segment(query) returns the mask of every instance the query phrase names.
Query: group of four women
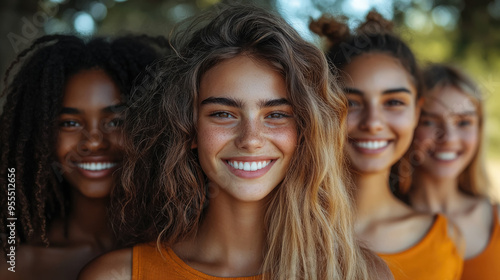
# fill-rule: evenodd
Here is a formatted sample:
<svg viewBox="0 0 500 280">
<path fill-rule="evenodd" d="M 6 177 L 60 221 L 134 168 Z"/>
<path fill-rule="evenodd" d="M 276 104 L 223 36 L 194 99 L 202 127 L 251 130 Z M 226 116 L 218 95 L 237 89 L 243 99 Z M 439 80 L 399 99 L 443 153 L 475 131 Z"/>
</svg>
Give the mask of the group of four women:
<svg viewBox="0 0 500 280">
<path fill-rule="evenodd" d="M 14 279 L 74 279 L 88 260 L 119 247 L 93 261 L 81 271 L 79 279 L 393 279 L 489 279 L 500 272 L 493 264 L 500 253 L 499 211 L 487 198 L 487 185 L 480 148 L 483 119 L 481 95 L 472 81 L 454 68 L 436 65 L 421 73 L 410 48 L 390 30 L 392 25 L 375 12 L 370 12 L 365 22 L 352 33 L 344 22 L 325 16 L 311 23 L 311 30 L 328 38 L 332 47 L 325 53 L 301 38 L 283 19 L 257 7 L 231 5 L 206 12 L 169 41 L 143 36 L 85 42 L 72 36 L 43 36 L 17 58 L 5 76 L 7 100 L 1 118 L 1 188 L 7 190 L 7 168 L 15 168 L 16 208 L 16 272 L 8 271 L 5 262 L 0 273 Z M 2 210 L 2 232 L 11 213 Z M 8 73 L 17 70 L 14 78 Z"/>
</svg>

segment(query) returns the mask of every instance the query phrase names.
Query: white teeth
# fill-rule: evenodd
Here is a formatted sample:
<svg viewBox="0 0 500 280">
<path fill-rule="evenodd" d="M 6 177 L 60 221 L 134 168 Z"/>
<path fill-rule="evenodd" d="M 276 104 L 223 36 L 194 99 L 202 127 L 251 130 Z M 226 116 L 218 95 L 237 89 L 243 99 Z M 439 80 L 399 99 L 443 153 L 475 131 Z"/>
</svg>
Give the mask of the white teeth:
<svg viewBox="0 0 500 280">
<path fill-rule="evenodd" d="M 382 148 L 388 145 L 388 141 L 384 140 L 385 141 L 368 141 L 358 142 L 354 142 L 354 145 L 359 147 L 361 148 L 373 150 Z"/>
<path fill-rule="evenodd" d="M 104 162 L 94 162 L 90 163 L 78 163 L 77 166 L 82 169 L 86 170 L 95 171 L 99 171 L 111 168 L 116 166 L 117 164 L 118 163 Z"/>
<path fill-rule="evenodd" d="M 440 160 L 445 160 L 447 161 L 456 159 L 458 156 L 456 152 L 438 152 L 440 153 L 435 153 L 435 157 Z"/>
<path fill-rule="evenodd" d="M 246 171 L 250 171 L 250 163 L 249 162 L 245 162 L 243 166 L 244 166 L 243 170 Z"/>
<path fill-rule="evenodd" d="M 266 167 L 271 161 L 269 159 L 269 161 L 249 162 L 228 161 L 227 162 L 229 165 L 236 169 L 247 171 L 256 171 Z"/>
</svg>

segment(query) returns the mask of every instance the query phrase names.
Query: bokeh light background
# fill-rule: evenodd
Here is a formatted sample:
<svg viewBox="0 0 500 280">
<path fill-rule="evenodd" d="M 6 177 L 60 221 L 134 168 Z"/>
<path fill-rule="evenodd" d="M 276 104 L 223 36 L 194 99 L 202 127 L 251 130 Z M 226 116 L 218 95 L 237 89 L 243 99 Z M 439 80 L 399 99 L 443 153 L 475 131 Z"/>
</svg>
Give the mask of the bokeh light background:
<svg viewBox="0 0 500 280">
<path fill-rule="evenodd" d="M 395 22 L 397 31 L 410 45 L 421 63 L 432 62 L 445 62 L 457 65 L 474 77 L 484 92 L 487 115 L 486 129 L 487 143 L 487 164 L 496 193 L 497 199 L 500 199 L 500 30 L 500 0 L 294 0 L 257 0 L 241 2 L 251 2 L 263 7 L 276 10 L 306 39 L 319 46 L 325 44 L 307 29 L 311 18 L 317 19 L 324 12 L 336 15 L 346 15 L 349 19 L 348 23 L 354 27 L 362 20 L 368 11 L 374 8 L 387 18 Z M 32 40 L 45 34 L 68 33 L 84 36 L 109 35 L 123 35 L 129 33 L 145 33 L 151 35 L 168 35 L 175 24 L 217 3 L 228 1 L 213 0 L 21 0 L 0 0 L 0 70 L 3 75 L 8 65 L 20 51 L 28 46 Z M 6 86 L 2 82 L 1 90 Z"/>
</svg>

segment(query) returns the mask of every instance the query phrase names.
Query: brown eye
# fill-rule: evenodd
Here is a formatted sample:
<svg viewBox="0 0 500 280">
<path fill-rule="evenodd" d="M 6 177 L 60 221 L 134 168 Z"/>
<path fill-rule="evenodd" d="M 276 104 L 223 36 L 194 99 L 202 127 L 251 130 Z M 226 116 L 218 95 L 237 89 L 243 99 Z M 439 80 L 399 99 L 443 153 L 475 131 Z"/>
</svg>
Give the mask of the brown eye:
<svg viewBox="0 0 500 280">
<path fill-rule="evenodd" d="M 107 123 L 107 127 L 111 127 L 110 128 L 114 127 L 118 127 L 123 125 L 123 119 L 119 118 L 116 118 Z"/>
<path fill-rule="evenodd" d="M 233 118 L 235 117 L 230 114 L 231 113 L 225 112 L 216 112 L 210 115 L 210 116 L 218 118 Z"/>
<path fill-rule="evenodd" d="M 399 100 L 395 99 L 392 99 L 388 101 L 387 100 L 386 105 L 393 107 L 394 106 L 398 106 L 405 105 L 405 103 Z"/>
<path fill-rule="evenodd" d="M 458 122 L 458 126 L 461 127 L 465 127 L 470 125 L 473 123 L 469 120 L 461 120 Z"/>
<path fill-rule="evenodd" d="M 431 120 L 423 120 L 419 123 L 421 123 L 421 125 L 426 126 L 434 126 L 435 124 L 435 122 Z"/>
<path fill-rule="evenodd" d="M 68 120 L 70 121 L 63 121 L 59 123 L 59 126 L 62 127 L 79 127 L 82 125 L 76 121 Z"/>
<path fill-rule="evenodd" d="M 269 114 L 266 118 L 277 119 L 288 118 L 292 116 L 289 115 L 284 113 L 280 113 L 277 112 Z"/>
</svg>

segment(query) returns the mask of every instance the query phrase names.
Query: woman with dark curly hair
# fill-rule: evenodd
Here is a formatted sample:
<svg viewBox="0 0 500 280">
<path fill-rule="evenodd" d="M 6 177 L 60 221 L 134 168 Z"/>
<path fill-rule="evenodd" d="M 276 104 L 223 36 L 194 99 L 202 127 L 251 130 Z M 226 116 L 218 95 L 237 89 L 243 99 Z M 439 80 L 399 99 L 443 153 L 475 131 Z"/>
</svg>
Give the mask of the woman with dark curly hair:
<svg viewBox="0 0 500 280">
<path fill-rule="evenodd" d="M 157 81 L 151 88 L 147 98 L 141 99 L 129 110 L 124 129 L 131 139 L 126 145 L 127 161 L 124 165 L 119 205 L 122 210 L 123 232 L 131 234 L 130 240 L 142 242 L 134 247 L 108 253 L 90 264 L 81 274 L 81 279 L 108 279 L 118 274 L 125 279 L 207 279 L 393 279 L 381 260 L 360 247 L 353 234 L 351 190 L 346 183 L 343 148 L 347 105 L 329 72 L 326 60 L 320 50 L 304 40 L 281 18 L 260 8 L 232 5 L 197 19 L 181 36 L 176 55 L 169 56 Z"/>
<path fill-rule="evenodd" d="M 0 140 L 1 150 L 0 171 L 1 205 L 10 204 L 13 208 L 2 207 L 0 221 L 3 244 L 7 254 L 7 263 L 2 261 L 0 275 L 5 279 L 74 279 L 83 265 L 93 258 L 116 247 L 115 236 L 109 224 L 107 212 L 110 193 L 116 185 L 114 176 L 115 170 L 122 165 L 122 151 L 121 140 L 122 111 L 126 107 L 135 78 L 160 56 L 160 49 L 166 48 L 165 40 L 143 36 L 130 36 L 109 40 L 101 37 L 87 42 L 74 36 L 52 35 L 38 38 L 32 46 L 21 53 L 8 69 L 4 80 L 6 100 L 0 120 Z M 10 257 L 15 252 L 15 261 Z"/>
</svg>

